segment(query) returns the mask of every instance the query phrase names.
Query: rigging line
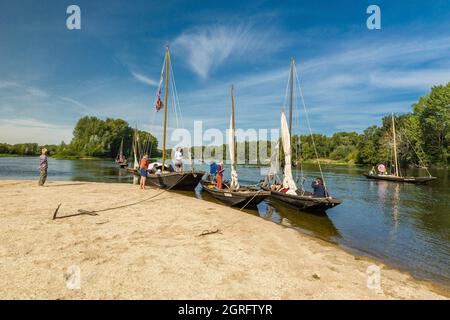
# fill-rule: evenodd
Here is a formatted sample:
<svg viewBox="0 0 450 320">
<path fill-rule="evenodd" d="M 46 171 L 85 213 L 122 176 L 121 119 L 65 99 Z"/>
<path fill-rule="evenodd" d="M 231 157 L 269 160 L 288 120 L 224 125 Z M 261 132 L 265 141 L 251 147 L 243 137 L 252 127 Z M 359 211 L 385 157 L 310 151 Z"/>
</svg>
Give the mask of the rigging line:
<svg viewBox="0 0 450 320">
<path fill-rule="evenodd" d="M 175 106 L 175 111 L 177 115 L 177 126 L 180 128 L 184 128 L 183 117 L 182 119 L 181 109 L 178 96 L 178 92 L 176 86 L 176 85 L 173 68 L 172 67 L 172 63 L 170 66 L 172 78 L 172 89 L 174 98 Z M 179 122 L 181 123 L 181 127 L 178 122 L 178 118 L 179 116 Z"/>
<path fill-rule="evenodd" d="M 422 160 L 418 153 L 414 147 L 414 146 L 411 142 L 407 136 L 406 132 L 403 132 L 402 128 L 399 125 L 399 129 L 402 130 L 402 133 L 405 137 L 408 142 L 408 143 L 412 148 L 418 158 L 421 165 L 423 165 L 426 171 L 429 175 L 430 177 L 432 176 L 428 169 L 425 165 L 425 164 Z M 421 148 L 422 153 L 425 153 L 421 147 L 419 144 L 420 150 Z"/>
<path fill-rule="evenodd" d="M 300 80 L 299 80 L 297 71 L 295 65 L 294 66 L 294 72 L 296 79 L 301 100 L 303 107 L 304 112 L 309 131 L 310 131 L 310 136 L 312 141 L 313 147 L 315 154 L 321 177 L 324 184 L 324 186 L 327 191 L 329 196 L 331 196 L 331 195 L 327 187 L 326 188 L 326 183 L 324 178 L 323 173 L 319 159 L 317 150 L 314 138 L 310 124 L 309 117 L 306 108 L 303 95 L 300 84 Z"/>
</svg>

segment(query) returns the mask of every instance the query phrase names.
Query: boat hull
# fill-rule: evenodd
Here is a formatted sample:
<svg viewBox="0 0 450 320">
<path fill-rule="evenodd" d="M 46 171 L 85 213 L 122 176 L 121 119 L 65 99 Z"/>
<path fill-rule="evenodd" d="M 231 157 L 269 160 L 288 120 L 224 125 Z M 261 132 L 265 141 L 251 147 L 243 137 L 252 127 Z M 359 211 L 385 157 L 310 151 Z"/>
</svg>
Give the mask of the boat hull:
<svg viewBox="0 0 450 320">
<path fill-rule="evenodd" d="M 205 172 L 203 171 L 192 171 L 188 172 L 166 172 L 159 174 L 147 174 L 146 185 L 147 185 L 163 189 L 186 190 L 194 190 L 199 183 L 203 176 Z"/>
<path fill-rule="evenodd" d="M 376 175 L 364 174 L 365 177 L 369 179 L 378 180 L 407 183 L 419 184 L 423 184 L 428 183 L 437 179 L 436 177 L 399 177 L 388 175 Z"/>
<path fill-rule="evenodd" d="M 255 207 L 261 202 L 268 196 L 270 195 L 270 192 L 263 190 L 259 189 L 253 189 L 243 186 L 241 191 L 232 191 L 228 189 L 224 189 L 210 188 L 207 183 L 202 183 L 202 190 L 204 191 L 219 201 L 229 206 L 242 207 L 250 208 Z"/>
<path fill-rule="evenodd" d="M 310 194 L 301 196 L 302 195 L 292 195 L 281 192 L 274 191 L 270 191 L 270 198 L 301 210 L 306 211 L 319 212 L 323 212 L 336 206 L 342 203 L 342 200 L 335 198 L 318 198 L 310 196 Z M 270 189 L 266 187 L 262 188 L 266 190 Z"/>
</svg>

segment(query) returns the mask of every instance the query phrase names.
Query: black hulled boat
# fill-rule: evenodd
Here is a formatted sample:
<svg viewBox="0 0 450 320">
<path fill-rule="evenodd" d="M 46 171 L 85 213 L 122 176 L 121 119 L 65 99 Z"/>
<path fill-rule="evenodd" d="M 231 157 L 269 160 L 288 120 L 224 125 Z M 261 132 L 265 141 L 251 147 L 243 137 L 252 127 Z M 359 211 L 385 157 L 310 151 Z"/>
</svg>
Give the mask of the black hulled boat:
<svg viewBox="0 0 450 320">
<path fill-rule="evenodd" d="M 238 180 L 238 176 L 236 168 L 236 147 L 235 128 L 233 84 L 231 86 L 231 112 L 229 136 L 229 148 L 231 163 L 231 179 L 230 183 L 223 183 L 223 188 L 218 189 L 215 184 L 208 181 L 202 181 L 202 190 L 223 203 L 229 206 L 237 206 L 244 208 L 254 207 L 262 201 L 271 193 L 253 186 L 244 186 L 239 184 Z"/>
</svg>

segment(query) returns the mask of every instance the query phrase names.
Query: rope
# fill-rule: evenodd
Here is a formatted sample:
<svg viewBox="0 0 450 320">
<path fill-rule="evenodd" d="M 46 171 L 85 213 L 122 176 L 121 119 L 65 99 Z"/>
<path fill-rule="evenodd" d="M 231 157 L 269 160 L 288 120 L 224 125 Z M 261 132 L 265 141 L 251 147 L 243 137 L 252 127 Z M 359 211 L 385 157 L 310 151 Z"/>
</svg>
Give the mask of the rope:
<svg viewBox="0 0 450 320">
<path fill-rule="evenodd" d="M 310 124 L 309 117 L 306 108 L 303 95 L 300 84 L 300 80 L 299 80 L 296 68 L 294 63 L 294 72 L 296 80 L 296 81 L 301 99 L 302 104 L 310 135 L 312 141 L 313 147 L 317 161 L 317 162 L 322 180 L 324 184 L 324 186 L 330 197 L 330 193 L 328 191 L 321 166 L 319 159 L 317 150 L 314 138 Z"/>
<path fill-rule="evenodd" d="M 412 148 L 418 158 L 421 165 L 423 165 L 426 171 L 429 175 L 430 177 L 432 176 L 428 169 L 425 165 L 425 164 L 422 160 L 418 153 L 414 147 L 414 146 L 411 142 L 407 136 L 405 132 L 402 131 L 402 133 L 405 137 L 408 142 L 408 143 Z M 420 150 L 421 148 L 422 153 L 425 153 L 421 147 L 419 144 Z"/>
<path fill-rule="evenodd" d="M 253 195 L 253 197 L 241 208 L 240 209 L 241 212 L 256 196 L 257 195 L 263 190 L 258 190 L 258 192 Z"/>
<path fill-rule="evenodd" d="M 102 212 L 119 209 L 136 205 L 141 203 L 152 199 L 157 197 L 162 194 L 170 190 L 174 187 L 186 177 L 187 175 L 184 176 L 177 180 L 177 182 L 171 187 L 163 190 L 155 195 L 149 197 L 132 203 L 127 204 L 114 207 L 104 208 L 106 209 L 94 210 L 90 211 L 84 210 L 78 210 L 79 213 L 61 217 L 56 217 L 56 214 L 59 209 L 61 205 L 62 204 L 59 205 L 54 214 L 53 219 L 62 218 L 71 216 L 80 215 L 80 211 L 83 214 L 91 215 L 96 214 L 100 212 Z"/>
</svg>

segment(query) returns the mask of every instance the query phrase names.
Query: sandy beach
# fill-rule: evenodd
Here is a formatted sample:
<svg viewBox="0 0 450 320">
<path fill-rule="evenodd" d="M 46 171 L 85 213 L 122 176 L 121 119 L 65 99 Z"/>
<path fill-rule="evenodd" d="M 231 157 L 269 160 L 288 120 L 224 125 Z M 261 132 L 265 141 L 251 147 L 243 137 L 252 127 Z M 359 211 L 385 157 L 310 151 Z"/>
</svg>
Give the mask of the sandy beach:
<svg viewBox="0 0 450 320">
<path fill-rule="evenodd" d="M 142 191 L 132 184 L 73 182 L 49 182 L 46 187 L 38 187 L 36 181 L 2 180 L 0 184 L 0 299 L 445 299 L 449 297 L 448 291 L 435 285 L 414 279 L 406 273 L 390 268 L 375 260 L 355 256 L 332 244 L 307 236 L 295 230 L 249 214 L 217 204 L 174 193 L 153 189 Z M 381 268 L 381 289 L 367 287 L 367 267 L 375 265 Z M 80 270 L 80 289 L 67 286 L 73 274 L 73 268 Z M 59 204 L 58 219 L 51 219 Z M 88 214 L 93 210 L 98 210 L 97 215 Z"/>
</svg>

